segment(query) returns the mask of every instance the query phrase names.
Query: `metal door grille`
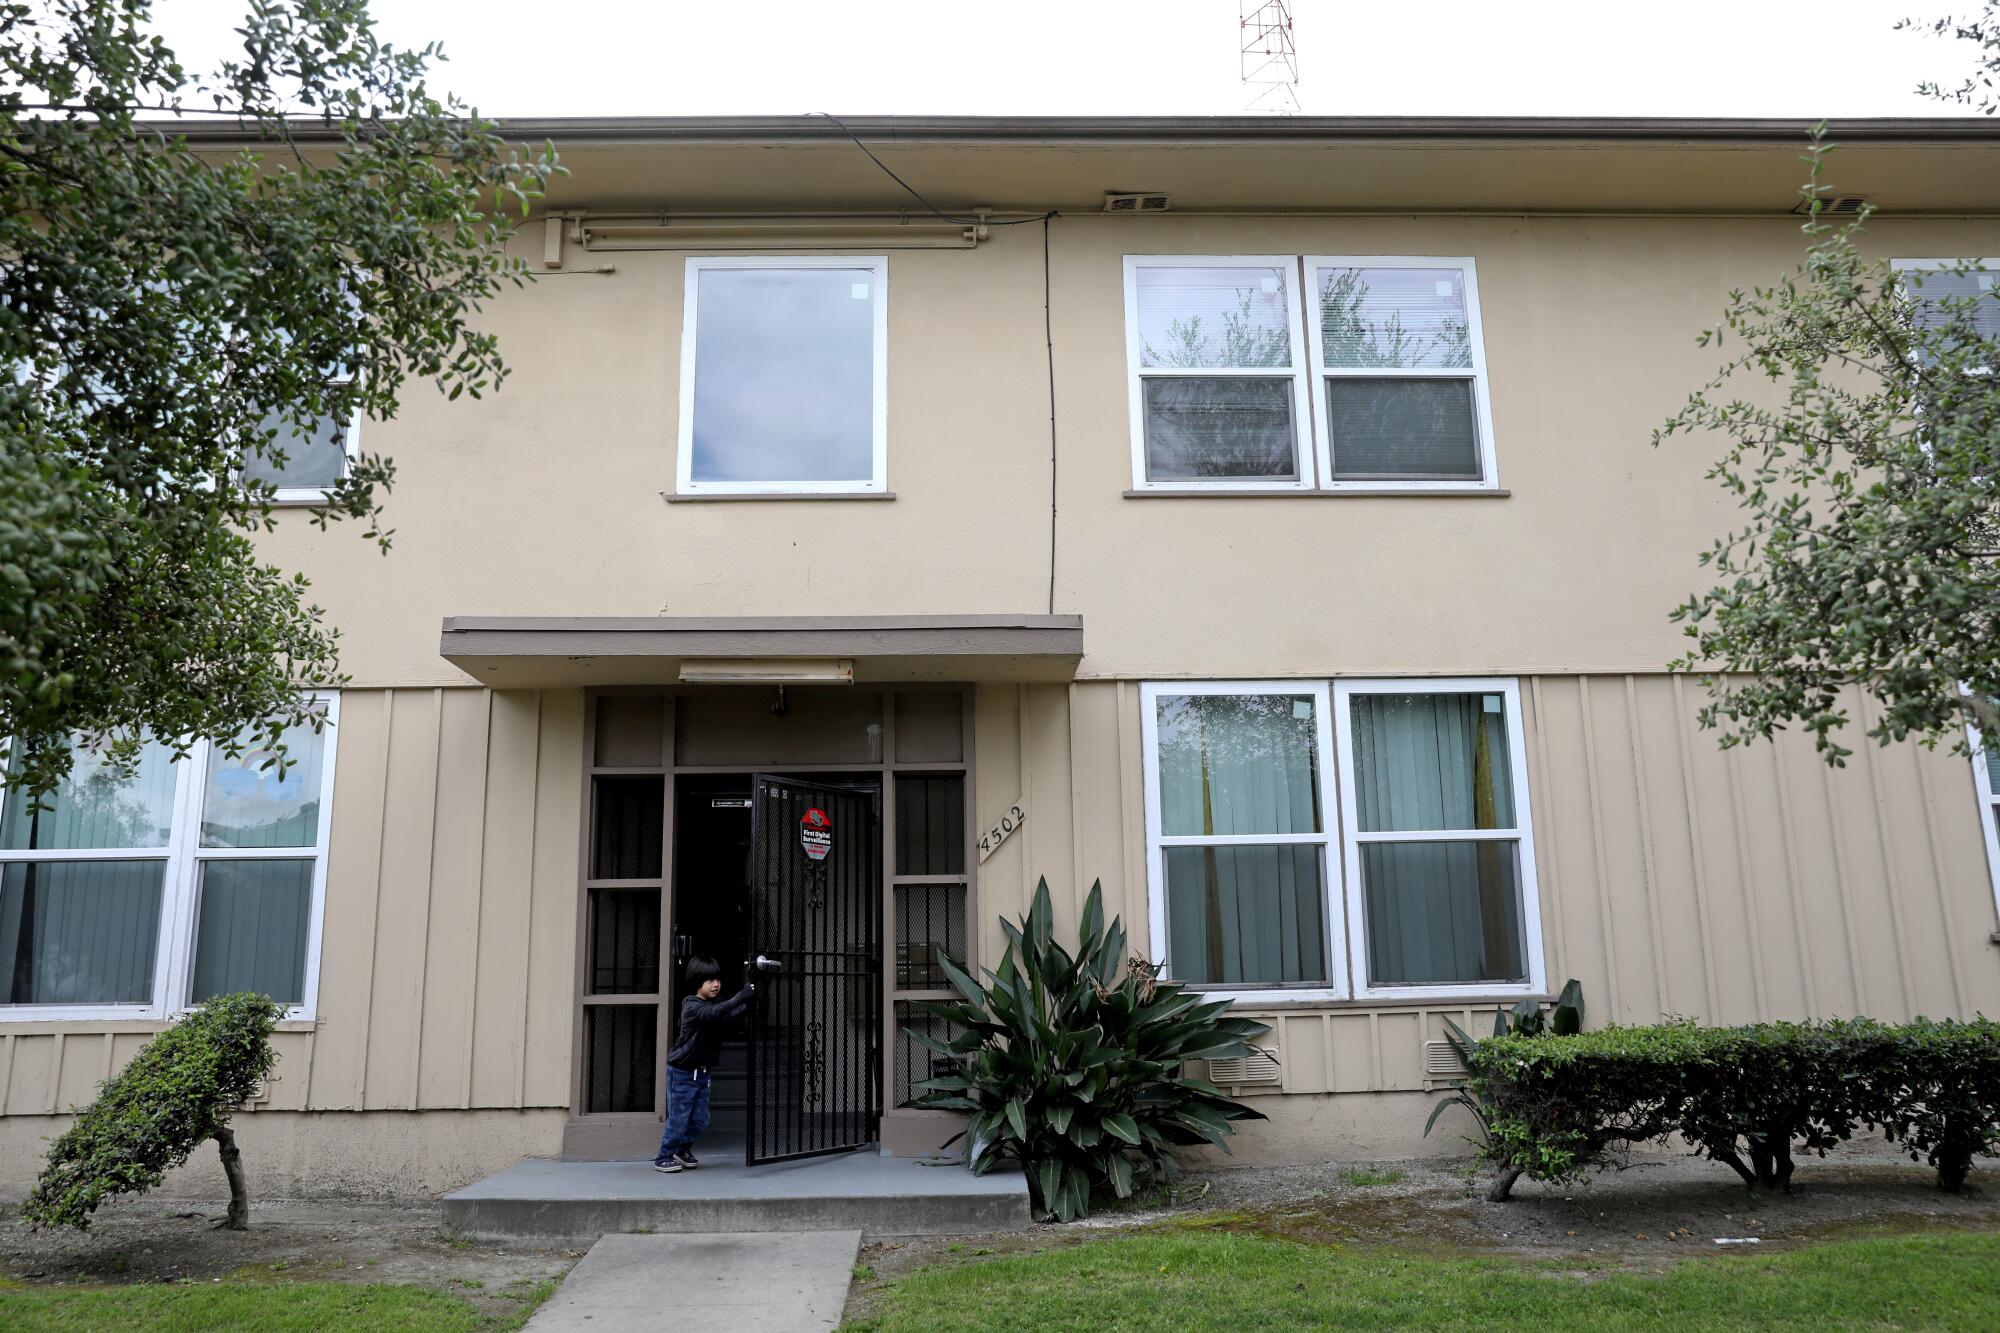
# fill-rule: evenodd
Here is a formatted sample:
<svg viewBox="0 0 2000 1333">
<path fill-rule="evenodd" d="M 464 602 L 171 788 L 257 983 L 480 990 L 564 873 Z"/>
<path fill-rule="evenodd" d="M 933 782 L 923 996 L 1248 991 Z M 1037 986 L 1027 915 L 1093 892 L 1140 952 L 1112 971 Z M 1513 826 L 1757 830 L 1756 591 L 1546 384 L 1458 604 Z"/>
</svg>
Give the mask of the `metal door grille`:
<svg viewBox="0 0 2000 1333">
<path fill-rule="evenodd" d="M 881 839 L 879 794 L 759 775 L 754 778 L 751 953 L 776 961 L 778 970 L 754 973 L 759 988 L 752 1017 L 747 1160 L 750 1166 L 850 1150 L 874 1141 L 878 1131 L 881 1094 Z M 811 809 L 825 814 L 830 845 L 823 860 L 807 855 L 802 821 Z"/>
</svg>

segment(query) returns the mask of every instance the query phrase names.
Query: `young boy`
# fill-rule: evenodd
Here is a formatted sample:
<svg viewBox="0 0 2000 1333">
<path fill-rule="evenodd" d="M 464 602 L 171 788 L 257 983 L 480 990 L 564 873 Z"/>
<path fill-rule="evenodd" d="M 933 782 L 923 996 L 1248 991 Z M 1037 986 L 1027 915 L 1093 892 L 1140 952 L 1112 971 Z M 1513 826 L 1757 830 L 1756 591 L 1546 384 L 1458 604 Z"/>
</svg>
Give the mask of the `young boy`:
<svg viewBox="0 0 2000 1333">
<path fill-rule="evenodd" d="M 726 1026 L 745 1012 L 754 993 L 754 984 L 746 983 L 738 993 L 726 1001 L 717 1000 L 721 990 L 720 969 L 713 957 L 697 956 L 687 965 L 687 978 L 695 987 L 695 994 L 683 998 L 674 1043 L 667 1056 L 668 1114 L 654 1165 L 655 1171 L 673 1173 L 699 1166 L 692 1149 L 710 1120 L 710 1068 L 716 1060 Z"/>
</svg>

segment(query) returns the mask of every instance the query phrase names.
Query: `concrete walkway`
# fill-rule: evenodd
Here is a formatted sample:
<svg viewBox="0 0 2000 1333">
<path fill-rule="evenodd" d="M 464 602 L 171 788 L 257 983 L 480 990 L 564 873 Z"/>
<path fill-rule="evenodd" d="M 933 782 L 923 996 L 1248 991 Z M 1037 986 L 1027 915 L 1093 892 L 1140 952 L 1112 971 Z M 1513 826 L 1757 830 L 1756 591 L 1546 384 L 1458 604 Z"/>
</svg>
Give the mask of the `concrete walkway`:
<svg viewBox="0 0 2000 1333">
<path fill-rule="evenodd" d="M 811 1232 L 660 1235 L 603 1235 L 526 1326 L 528 1333 L 619 1333 L 629 1330 L 680 1328 L 710 1333 L 795 1333 L 835 1329 L 840 1321 L 861 1239 L 859 1231 L 815 1231 Z"/>
</svg>

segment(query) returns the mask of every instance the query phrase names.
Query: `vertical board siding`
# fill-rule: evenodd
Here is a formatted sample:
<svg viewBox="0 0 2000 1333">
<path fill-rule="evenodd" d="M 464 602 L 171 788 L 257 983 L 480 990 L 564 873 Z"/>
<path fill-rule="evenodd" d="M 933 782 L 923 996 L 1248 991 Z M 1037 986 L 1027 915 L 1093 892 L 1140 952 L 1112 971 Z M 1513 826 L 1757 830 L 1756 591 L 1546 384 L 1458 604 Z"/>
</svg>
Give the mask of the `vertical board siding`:
<svg viewBox="0 0 2000 1333">
<path fill-rule="evenodd" d="M 468 1106 L 474 987 L 477 970 L 486 810 L 489 798 L 490 693 L 483 691 L 454 690 L 440 693 L 438 778 L 430 855 L 428 904 L 421 916 L 424 950 L 415 1105 L 427 1107 Z M 532 782 L 532 769 L 506 775 L 506 788 Z"/>
<path fill-rule="evenodd" d="M 569 1106 L 575 997 L 578 861 L 582 822 L 582 770 L 587 709 L 580 691 L 542 693 L 534 800 L 534 836 L 529 933 L 519 952 L 519 969 L 507 983 L 520 987 L 518 1018 L 524 1036 L 514 1104 L 524 1106 Z"/>
<path fill-rule="evenodd" d="M 414 1109 L 417 1105 L 417 1082 L 431 896 L 432 847 L 440 776 L 438 759 L 442 735 L 441 690 L 397 692 L 385 791 L 373 963 L 375 977 L 369 1009 L 356 1017 L 367 1024 L 368 1039 L 362 1107 L 371 1110 Z"/>
<path fill-rule="evenodd" d="M 1583 982 L 1591 1022 L 1647 1022 L 1675 1013 L 1714 1023 L 1866 1012 L 1888 1019 L 2000 1012 L 2000 950 L 1973 785 L 1965 758 L 1912 746 L 1860 747 L 1844 769 L 1827 770 L 1801 735 L 1725 752 L 1695 722 L 1700 686 L 1668 675 L 1542 677 L 1525 682 L 1524 722 L 1551 983 L 1573 975 Z M 353 690 L 344 696 L 317 1027 L 279 1034 L 280 1061 L 262 1104 L 277 1109 L 565 1107 L 569 1104 L 585 709 L 581 691 Z M 973 817 L 981 827 L 1016 798 L 1028 804 L 1028 823 L 980 866 L 979 960 L 998 960 L 998 916 L 1023 912 L 1036 879 L 1048 877 L 1062 934 L 1072 935 L 1088 884 L 1102 881 L 1107 911 L 1124 918 L 1134 954 L 1149 949 L 1138 688 L 1130 680 L 977 687 Z M 1444 1017 L 1483 1030 L 1489 1006 L 1243 1007 L 1270 1022 L 1284 1093 L 1421 1089 L 1423 1042 L 1440 1036 Z M 0 1114 L 66 1111 L 144 1044 L 145 1033 L 81 1024 L 19 1025 L 0 1033 Z"/>
<path fill-rule="evenodd" d="M 1724 752 L 1695 719 L 1703 692 L 1688 678 L 1648 675 L 1538 677 L 1523 683 L 1525 735 L 1551 980 L 1581 979 L 1592 1024 L 1651 1022 L 1672 1014 L 1717 1023 L 1866 1012 L 1887 1019 L 2000 1012 L 2000 954 L 1986 938 L 1996 925 L 1970 775 L 1963 758 L 1910 746 L 1860 747 L 1845 769 L 1828 770 L 1802 735 Z M 1138 953 L 1148 946 L 1138 688 L 1130 681 L 1089 681 L 1065 687 L 982 686 L 977 699 L 979 816 L 1029 792 L 1032 840 L 1016 835 L 982 869 L 981 949 L 998 950 L 997 914 L 1021 912 L 1036 876 L 1048 876 L 1065 937 L 1092 878 L 1104 882 L 1107 910 L 1123 917 Z M 1241 1007 L 1274 1026 L 1265 1043 L 1281 1060 L 1281 1085 L 1251 1093 L 1375 1092 L 1423 1088 L 1423 1041 L 1440 1039 L 1445 1017 L 1483 1032 L 1492 1006 Z"/>
<path fill-rule="evenodd" d="M 278 1059 L 259 1109 L 309 1110 L 567 1107 L 574 956 L 575 863 L 581 778 L 583 708 L 581 691 L 498 692 L 470 689 L 348 690 L 339 723 L 338 794 L 330 843 L 317 1024 L 276 1033 Z M 150 1034 L 129 1024 L 78 1023 L 20 1026 L 0 1035 L 0 1114 L 48 1114 L 91 1100 L 100 1081 L 142 1049 Z"/>
<path fill-rule="evenodd" d="M 374 955 L 395 694 L 380 690 L 345 692 L 337 732 L 336 787 L 326 880 L 318 1011 L 325 1017 L 315 1037 L 308 1103 L 318 1109 L 359 1109 L 365 1084 L 374 978 L 377 972 Z"/>
<path fill-rule="evenodd" d="M 487 791 L 479 888 L 480 916 L 470 990 L 471 1026 L 465 1049 L 465 1104 L 489 1107 L 520 1105 L 524 1049 L 527 958 L 532 921 L 541 712 L 539 693 L 511 691 L 492 695 L 486 771 Z"/>
</svg>

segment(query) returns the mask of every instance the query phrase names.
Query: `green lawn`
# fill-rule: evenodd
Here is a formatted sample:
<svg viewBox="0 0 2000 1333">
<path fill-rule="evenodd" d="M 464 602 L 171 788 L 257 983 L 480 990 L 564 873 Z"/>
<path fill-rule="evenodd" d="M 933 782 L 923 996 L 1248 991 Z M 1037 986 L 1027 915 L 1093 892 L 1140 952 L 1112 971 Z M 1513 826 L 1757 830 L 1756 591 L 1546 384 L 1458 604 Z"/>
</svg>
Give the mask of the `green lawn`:
<svg viewBox="0 0 2000 1333">
<path fill-rule="evenodd" d="M 0 1290 L 0 1328 L 10 1333 L 87 1333 L 115 1328 L 140 1333 L 254 1329 L 255 1333 L 336 1333 L 340 1330 L 410 1330 L 425 1333 L 484 1333 L 517 1325 L 523 1314 L 496 1321 L 462 1300 L 420 1287 L 382 1284 L 233 1282 L 218 1284 L 49 1287 L 11 1286 Z"/>
<path fill-rule="evenodd" d="M 848 1326 L 855 1333 L 929 1333 L 948 1310 L 953 1330 L 1170 1330 L 1395 1329 L 1671 1330 L 1739 1329 L 2000 1329 L 2000 1235 L 1955 1233 L 1848 1241 L 1783 1254 L 1710 1256 L 1681 1262 L 1662 1276 L 1607 1271 L 1578 1272 L 1575 1266 L 1522 1260 L 1435 1257 L 1377 1247 L 1312 1246 L 1223 1230 L 1136 1233 L 1023 1256 L 944 1264 L 916 1271 L 882 1291 L 871 1318 Z"/>
</svg>

